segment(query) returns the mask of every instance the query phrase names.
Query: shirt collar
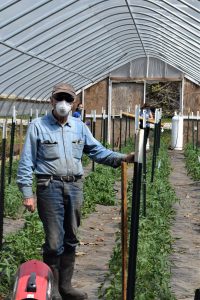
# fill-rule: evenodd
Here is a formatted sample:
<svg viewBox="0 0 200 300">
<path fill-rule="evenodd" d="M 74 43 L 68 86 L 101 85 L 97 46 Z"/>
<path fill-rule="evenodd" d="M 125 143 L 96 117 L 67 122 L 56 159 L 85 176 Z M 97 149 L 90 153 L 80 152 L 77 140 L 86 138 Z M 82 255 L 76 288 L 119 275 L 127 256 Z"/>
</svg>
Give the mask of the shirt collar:
<svg viewBox="0 0 200 300">
<path fill-rule="evenodd" d="M 61 125 L 58 121 L 54 116 L 52 112 L 51 112 L 47 114 L 47 118 L 49 119 L 51 125 L 55 125 L 56 124 Z M 64 126 L 66 125 L 70 127 L 72 126 L 71 123 L 71 119 L 70 121 L 71 117 L 69 115 L 68 117 L 68 121 Z"/>
</svg>

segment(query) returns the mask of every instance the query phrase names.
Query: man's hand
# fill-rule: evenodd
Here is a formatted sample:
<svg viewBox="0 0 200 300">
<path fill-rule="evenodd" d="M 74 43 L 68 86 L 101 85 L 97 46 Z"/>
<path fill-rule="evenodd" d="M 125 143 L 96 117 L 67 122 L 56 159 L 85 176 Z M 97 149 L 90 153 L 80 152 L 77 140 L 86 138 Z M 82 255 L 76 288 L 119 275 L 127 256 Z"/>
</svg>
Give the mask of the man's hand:
<svg viewBox="0 0 200 300">
<path fill-rule="evenodd" d="M 135 153 L 133 152 L 129 153 L 131 154 L 127 154 L 127 155 L 124 159 L 125 162 L 130 163 L 134 163 L 134 161 Z"/>
<path fill-rule="evenodd" d="M 23 204 L 26 208 L 28 211 L 33 212 L 35 211 L 35 200 L 32 196 L 31 198 L 27 198 L 23 200 Z"/>
</svg>

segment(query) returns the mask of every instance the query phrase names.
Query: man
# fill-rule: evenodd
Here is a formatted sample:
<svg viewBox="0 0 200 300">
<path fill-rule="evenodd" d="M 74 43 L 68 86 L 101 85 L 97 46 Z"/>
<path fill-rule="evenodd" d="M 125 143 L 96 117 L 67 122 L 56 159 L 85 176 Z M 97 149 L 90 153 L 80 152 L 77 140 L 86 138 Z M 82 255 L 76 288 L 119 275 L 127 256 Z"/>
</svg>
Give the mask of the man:
<svg viewBox="0 0 200 300">
<path fill-rule="evenodd" d="M 73 112 L 73 117 L 77 118 L 81 118 L 82 116 L 83 107 L 82 103 L 79 103 L 74 113 Z"/>
<path fill-rule="evenodd" d="M 72 300 L 78 300 L 87 299 L 87 294 L 73 288 L 71 284 L 75 260 L 75 249 L 78 244 L 77 233 L 78 226 L 80 225 L 80 210 L 83 199 L 82 184 L 82 179 L 83 171 L 81 161 L 82 154 L 85 153 L 92 159 L 97 162 L 115 167 L 119 167 L 122 161 L 133 162 L 134 158 L 134 153 L 127 155 L 113 152 L 105 148 L 94 138 L 86 125 L 80 120 L 69 115 L 75 100 L 76 94 L 74 89 L 70 84 L 62 83 L 54 86 L 51 97 L 52 112 L 45 116 L 36 119 L 31 122 L 27 132 L 26 138 L 18 169 L 17 182 L 23 194 L 24 200 L 23 204 L 32 213 L 35 209 L 35 201 L 32 189 L 32 173 L 35 173 L 37 181 L 37 205 L 39 216 L 43 224 L 45 235 L 45 243 L 43 246 L 43 259 L 46 264 L 50 266 L 54 276 L 54 283 L 53 300 L 63 299 Z"/>
</svg>

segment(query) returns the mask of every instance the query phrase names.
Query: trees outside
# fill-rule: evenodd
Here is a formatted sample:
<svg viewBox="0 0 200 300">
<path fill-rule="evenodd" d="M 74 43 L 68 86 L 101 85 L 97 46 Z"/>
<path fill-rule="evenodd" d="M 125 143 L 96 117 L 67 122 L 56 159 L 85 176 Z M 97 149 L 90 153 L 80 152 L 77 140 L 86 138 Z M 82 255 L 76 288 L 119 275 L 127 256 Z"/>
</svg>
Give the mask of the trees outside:
<svg viewBox="0 0 200 300">
<path fill-rule="evenodd" d="M 146 102 L 149 102 L 153 110 L 156 108 L 162 108 L 164 118 L 165 117 L 170 117 L 174 115 L 174 110 L 179 111 L 180 107 L 180 82 L 164 82 L 150 83 L 151 82 L 147 83 L 146 94 Z"/>
</svg>

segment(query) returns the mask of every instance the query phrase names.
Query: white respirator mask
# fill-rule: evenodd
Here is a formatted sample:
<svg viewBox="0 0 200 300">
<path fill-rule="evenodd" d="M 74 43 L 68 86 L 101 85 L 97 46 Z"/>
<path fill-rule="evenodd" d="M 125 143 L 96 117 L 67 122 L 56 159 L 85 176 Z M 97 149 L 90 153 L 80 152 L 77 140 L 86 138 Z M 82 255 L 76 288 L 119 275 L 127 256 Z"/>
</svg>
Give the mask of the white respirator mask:
<svg viewBox="0 0 200 300">
<path fill-rule="evenodd" d="M 72 104 L 69 103 L 64 100 L 62 101 L 57 102 L 55 107 L 57 114 L 61 117 L 66 117 L 68 115 L 72 108 Z"/>
</svg>

